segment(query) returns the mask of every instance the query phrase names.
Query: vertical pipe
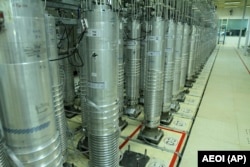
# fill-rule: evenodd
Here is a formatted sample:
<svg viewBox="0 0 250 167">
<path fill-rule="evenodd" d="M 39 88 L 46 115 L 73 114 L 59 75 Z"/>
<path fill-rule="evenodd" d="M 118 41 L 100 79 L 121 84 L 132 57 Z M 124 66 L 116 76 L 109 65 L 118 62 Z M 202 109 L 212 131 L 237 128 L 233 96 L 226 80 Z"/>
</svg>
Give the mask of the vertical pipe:
<svg viewBox="0 0 250 167">
<path fill-rule="evenodd" d="M 11 0 L 5 0 L 0 3 L 0 9 L 5 14 L 4 31 L 0 33 L 0 73 L 1 111 L 1 116 L 4 134 L 8 148 L 11 149 L 18 159 L 22 162 L 25 167 L 44 166 L 62 166 L 62 160 L 59 136 L 56 129 L 55 116 L 53 108 L 53 101 L 51 91 L 51 82 L 49 72 L 49 63 L 47 54 L 44 15 L 44 11 L 42 1 L 38 0 L 17 1 Z"/>
</svg>

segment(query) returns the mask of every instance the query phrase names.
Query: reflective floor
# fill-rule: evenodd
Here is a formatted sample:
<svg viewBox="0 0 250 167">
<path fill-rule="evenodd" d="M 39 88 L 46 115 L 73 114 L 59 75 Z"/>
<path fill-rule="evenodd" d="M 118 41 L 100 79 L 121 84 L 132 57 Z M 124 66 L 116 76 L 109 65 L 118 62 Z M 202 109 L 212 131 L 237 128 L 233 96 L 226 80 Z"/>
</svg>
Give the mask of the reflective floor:
<svg viewBox="0 0 250 167">
<path fill-rule="evenodd" d="M 250 150 L 250 70 L 250 56 L 243 56 L 242 51 L 230 46 L 226 46 L 221 45 L 209 80 L 199 109 L 188 141 L 184 153 L 180 162 L 180 167 L 197 166 L 197 150 Z"/>
</svg>

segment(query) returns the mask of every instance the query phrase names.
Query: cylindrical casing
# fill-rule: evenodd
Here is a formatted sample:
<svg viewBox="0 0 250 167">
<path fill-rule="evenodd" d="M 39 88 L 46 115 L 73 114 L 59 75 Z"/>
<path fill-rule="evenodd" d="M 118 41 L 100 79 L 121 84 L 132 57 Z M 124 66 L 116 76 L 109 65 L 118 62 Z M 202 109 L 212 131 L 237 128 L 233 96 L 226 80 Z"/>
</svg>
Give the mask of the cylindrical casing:
<svg viewBox="0 0 250 167">
<path fill-rule="evenodd" d="M 124 25 L 122 21 L 119 21 L 119 33 L 118 50 L 118 56 L 117 54 L 118 62 L 118 90 L 119 104 L 119 108 L 120 116 L 124 115 L 123 114 L 124 104 L 124 54 L 123 49 L 124 45 L 123 38 L 124 29 Z"/>
<path fill-rule="evenodd" d="M 0 61 L 0 74 L 1 110 L 1 117 L 7 146 L 12 150 L 23 164 L 28 167 L 41 166 L 58 166 L 62 165 L 62 160 L 60 143 L 58 134 L 55 123 L 55 116 L 53 108 L 51 89 L 51 84 L 49 72 L 49 65 L 47 56 L 43 6 L 42 2 L 38 0 L 17 1 L 11 0 L 6 0 L 0 3 L 0 10 L 5 14 L 4 31 L 0 32 L 0 52 L 1 56 Z"/>
<path fill-rule="evenodd" d="M 127 40 L 125 43 L 125 48 L 124 46 L 125 54 L 125 75 L 126 83 L 125 81 L 126 99 L 127 101 L 129 106 L 133 106 L 138 104 L 139 93 L 140 73 L 140 48 L 141 26 L 139 20 L 130 20 L 127 24 L 127 29 L 125 30 L 127 33 Z"/>
<path fill-rule="evenodd" d="M 82 120 L 82 125 L 84 130 L 86 131 L 87 129 L 88 114 L 87 109 L 87 98 L 86 100 L 88 85 L 88 70 L 87 61 L 86 44 L 86 36 L 84 36 L 79 46 L 79 50 L 80 56 L 82 56 L 83 63 L 83 67 L 81 67 L 80 72 L 80 81 L 79 79 L 80 86 L 81 102 Z M 86 133 L 85 135 L 87 135 Z"/>
<path fill-rule="evenodd" d="M 195 55 L 195 47 L 196 49 L 195 45 L 196 41 L 195 42 L 196 38 L 196 28 L 193 24 L 192 29 L 192 30 L 190 42 L 190 49 L 189 53 L 188 66 L 188 80 L 192 80 L 192 78 L 194 74 L 193 70 Z"/>
<path fill-rule="evenodd" d="M 163 77 L 164 72 L 165 56 L 163 52 L 164 50 L 163 46 L 164 46 L 165 23 L 163 19 L 159 17 L 158 17 L 151 19 L 150 24 L 152 25 L 152 29 L 150 35 L 147 36 L 147 41 L 148 51 L 146 57 L 146 63 L 147 61 L 146 69 L 146 74 L 145 93 L 144 112 L 145 126 L 151 128 L 156 128 L 159 126 L 160 122 L 160 118 L 162 110 L 163 96 L 163 83 L 164 75 Z"/>
<path fill-rule="evenodd" d="M 165 43 L 165 53 L 164 51 L 165 57 L 165 66 L 164 85 L 163 106 L 163 112 L 169 111 L 171 103 L 172 99 L 173 83 L 173 79 L 174 63 L 175 45 L 175 41 L 176 25 L 173 20 L 170 20 L 166 22 L 166 26 Z"/>
<path fill-rule="evenodd" d="M 86 39 L 88 76 L 87 104 L 88 114 L 88 129 L 89 145 L 90 167 L 98 167 L 103 166 L 108 167 L 110 166 L 115 167 L 119 167 L 119 151 L 118 147 L 119 131 L 118 119 L 119 115 L 117 87 L 117 73 L 118 69 L 117 60 L 119 26 L 118 21 L 118 16 L 107 6 L 102 5 L 102 10 L 96 9 L 86 12 L 86 16 L 89 26 Z"/>
<path fill-rule="evenodd" d="M 45 16 L 46 30 L 47 44 L 48 56 L 50 61 L 49 63 L 50 73 L 52 88 L 53 103 L 56 119 L 56 126 L 59 133 L 61 145 L 62 153 L 63 156 L 66 161 L 67 147 L 67 133 L 66 135 L 67 128 L 67 124 L 64 110 L 63 95 L 63 91 L 62 82 L 60 74 L 59 63 L 58 61 L 55 61 L 55 59 L 58 59 L 57 44 L 56 31 L 55 22 L 55 18 L 46 14 Z"/>
<path fill-rule="evenodd" d="M 143 38 L 143 39 L 140 44 L 140 54 L 141 60 L 140 77 L 140 90 L 141 96 L 144 96 L 145 81 L 146 67 L 146 58 L 145 58 L 146 56 L 148 47 L 147 46 L 146 35 L 149 33 L 150 29 L 148 21 L 144 21 L 142 24 L 141 29 L 141 35 Z"/>
<path fill-rule="evenodd" d="M 188 60 L 190 44 L 190 26 L 186 23 L 184 24 L 183 41 L 182 52 L 181 67 L 180 84 L 180 89 L 183 90 L 184 88 L 187 75 Z"/>
<path fill-rule="evenodd" d="M 176 31 L 175 40 L 176 40 L 175 47 L 175 58 L 174 69 L 173 86 L 173 96 L 174 98 L 179 94 L 180 90 L 180 83 L 181 65 L 182 50 L 183 36 L 183 24 L 180 22 L 178 22 L 176 27 Z"/>
</svg>

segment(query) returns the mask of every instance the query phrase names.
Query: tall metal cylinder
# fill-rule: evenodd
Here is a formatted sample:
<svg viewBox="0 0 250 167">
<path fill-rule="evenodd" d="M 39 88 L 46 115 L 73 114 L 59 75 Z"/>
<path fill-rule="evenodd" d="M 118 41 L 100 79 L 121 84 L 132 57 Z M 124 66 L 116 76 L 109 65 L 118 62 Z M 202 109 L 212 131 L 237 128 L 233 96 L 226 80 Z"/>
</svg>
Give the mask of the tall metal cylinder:
<svg viewBox="0 0 250 167">
<path fill-rule="evenodd" d="M 175 48 L 175 57 L 174 70 L 173 87 L 173 98 L 176 98 L 180 91 L 180 84 L 181 66 L 182 49 L 183 39 L 183 24 L 180 22 L 178 22 L 176 28 L 176 32 L 175 41 L 176 39 Z"/>
<path fill-rule="evenodd" d="M 137 104 L 138 106 L 139 94 L 140 74 L 140 44 L 141 30 L 141 26 L 139 20 L 133 19 L 128 21 L 127 26 L 126 32 L 127 38 L 127 42 L 126 40 L 124 51 L 125 49 L 125 81 L 125 87 L 126 93 L 127 107 L 136 110 Z"/>
<path fill-rule="evenodd" d="M 29 0 L 23 1 L 5 0 L 0 3 L 0 9 L 5 15 L 4 29 L 0 34 L 0 79 L 1 105 L 2 109 L 1 116 L 4 134 L 7 146 L 10 148 L 25 167 L 44 166 L 62 166 L 62 160 L 59 136 L 56 129 L 55 116 L 53 108 L 53 101 L 51 91 L 51 82 L 49 72 L 49 64 L 47 56 L 46 40 L 44 18 L 44 11 L 42 1 L 38 0 Z"/>
<path fill-rule="evenodd" d="M 59 62 L 55 59 L 58 59 L 57 44 L 56 31 L 55 22 L 55 18 L 52 16 L 46 14 L 45 17 L 46 28 L 47 46 L 48 56 L 50 61 L 49 63 L 50 73 L 52 88 L 53 103 L 56 119 L 56 123 L 57 129 L 59 132 L 60 140 L 61 144 L 62 154 L 64 158 L 65 161 L 67 157 L 67 133 L 66 135 L 67 129 L 67 124 L 64 110 L 63 95 L 63 83 L 61 79 L 59 66 Z"/>
<path fill-rule="evenodd" d="M 186 80 L 187 74 L 188 60 L 190 44 L 190 27 L 186 22 L 184 25 L 183 40 L 182 51 L 181 66 L 180 83 L 180 90 L 182 91 L 184 88 Z"/>
<path fill-rule="evenodd" d="M 124 44 L 123 40 L 124 26 L 122 21 L 119 21 L 119 33 L 118 50 L 118 57 L 117 55 L 118 61 L 118 91 L 119 102 L 119 106 L 120 118 L 123 114 L 124 106 L 124 54 L 123 50 Z"/>
<path fill-rule="evenodd" d="M 175 41 L 176 25 L 172 19 L 167 22 L 166 21 L 167 27 L 165 37 L 166 38 L 165 45 L 165 71 L 164 86 L 163 105 L 163 112 L 169 111 L 172 99 L 173 83 L 173 79 L 174 63 L 175 45 Z"/>
<path fill-rule="evenodd" d="M 190 44 L 189 56 L 188 63 L 188 73 L 187 78 L 188 80 L 192 80 L 193 79 L 194 71 L 194 63 L 196 51 L 195 48 L 196 50 L 195 44 L 196 46 L 196 26 L 193 25 L 192 27 L 192 31 L 191 35 Z"/>
<path fill-rule="evenodd" d="M 140 44 L 140 54 L 141 60 L 140 77 L 140 95 L 141 97 L 140 102 L 143 103 L 144 103 L 144 94 L 145 82 L 146 66 L 146 57 L 145 59 L 147 52 L 147 48 L 148 50 L 146 38 L 143 38 L 143 39 Z M 147 37 L 145 36 L 149 33 L 150 29 L 148 21 L 144 21 L 142 24 L 141 29 L 141 36 L 143 37 Z"/>
<path fill-rule="evenodd" d="M 163 77 L 164 72 L 165 56 L 163 53 L 164 49 L 163 45 L 164 45 L 165 24 L 164 20 L 160 17 L 156 17 L 156 18 L 151 19 L 150 24 L 152 27 L 151 33 L 147 36 L 147 41 L 148 51 L 146 57 L 146 63 L 147 61 L 146 69 L 147 73 L 146 71 L 145 95 L 144 112 L 145 126 L 149 128 L 157 128 L 160 124 L 160 118 L 162 109 L 163 97 L 163 83 L 164 75 Z"/>
<path fill-rule="evenodd" d="M 86 39 L 88 76 L 87 104 L 88 114 L 88 127 L 89 147 L 90 167 L 119 167 L 119 151 L 118 147 L 119 131 L 118 121 L 119 113 L 117 86 L 117 73 L 118 69 L 117 65 L 118 37 L 119 31 L 117 14 L 110 9 L 110 6 L 106 5 L 96 4 L 92 10 L 86 12 L 86 16 L 89 26 Z"/>
</svg>

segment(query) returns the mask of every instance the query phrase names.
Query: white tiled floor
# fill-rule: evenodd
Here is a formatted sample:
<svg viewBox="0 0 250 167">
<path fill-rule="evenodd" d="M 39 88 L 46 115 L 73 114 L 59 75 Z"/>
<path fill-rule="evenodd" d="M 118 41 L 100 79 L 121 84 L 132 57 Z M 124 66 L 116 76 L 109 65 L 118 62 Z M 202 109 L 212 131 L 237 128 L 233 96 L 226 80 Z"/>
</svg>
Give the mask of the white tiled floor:
<svg viewBox="0 0 250 167">
<path fill-rule="evenodd" d="M 225 46 L 221 45 L 220 49 L 217 57 L 204 95 L 196 118 L 180 164 L 181 167 L 193 166 L 192 167 L 197 166 L 197 150 L 250 150 L 250 75 L 240 58 L 241 57 L 250 70 L 250 57 L 243 56 L 241 51 L 236 52 L 235 48 L 231 46 Z"/>
</svg>

